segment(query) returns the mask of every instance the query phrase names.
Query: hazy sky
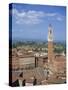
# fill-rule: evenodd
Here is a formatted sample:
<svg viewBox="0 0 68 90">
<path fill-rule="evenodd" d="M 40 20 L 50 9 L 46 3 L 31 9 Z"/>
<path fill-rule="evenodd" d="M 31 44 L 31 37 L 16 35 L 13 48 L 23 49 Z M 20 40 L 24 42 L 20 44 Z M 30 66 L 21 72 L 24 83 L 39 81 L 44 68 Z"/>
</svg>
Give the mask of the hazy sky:
<svg viewBox="0 0 68 90">
<path fill-rule="evenodd" d="M 40 40 L 47 40 L 48 30 L 48 25 L 51 24 L 52 24 L 54 37 L 53 35 L 55 41 L 56 40 L 66 40 L 66 8 L 62 6 L 54 6 L 38 5 L 22 4 L 12 4 L 12 14 L 9 15 L 12 16 L 12 38 L 15 39 L 29 39 L 33 40 L 31 39 L 35 40 L 33 39 Z M 11 9 L 10 12 L 11 14 Z"/>
</svg>

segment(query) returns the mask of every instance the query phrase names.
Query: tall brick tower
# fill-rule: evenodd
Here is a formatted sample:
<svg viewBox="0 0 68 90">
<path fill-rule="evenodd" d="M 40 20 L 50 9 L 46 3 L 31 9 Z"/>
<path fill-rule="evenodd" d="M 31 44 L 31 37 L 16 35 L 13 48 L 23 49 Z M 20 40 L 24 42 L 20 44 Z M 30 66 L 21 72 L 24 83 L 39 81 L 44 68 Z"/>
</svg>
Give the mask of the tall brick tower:
<svg viewBox="0 0 68 90">
<path fill-rule="evenodd" d="M 53 50 L 53 29 L 51 23 L 48 28 L 48 64 L 49 66 L 53 66 L 54 55 Z"/>
</svg>

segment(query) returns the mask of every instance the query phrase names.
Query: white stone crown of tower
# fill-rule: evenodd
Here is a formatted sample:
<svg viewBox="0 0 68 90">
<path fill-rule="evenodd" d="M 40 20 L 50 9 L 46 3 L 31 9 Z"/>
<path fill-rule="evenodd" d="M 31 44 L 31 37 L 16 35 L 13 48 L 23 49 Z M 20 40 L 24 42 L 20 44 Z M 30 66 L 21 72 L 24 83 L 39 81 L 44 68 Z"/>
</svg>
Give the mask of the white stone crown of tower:
<svg viewBox="0 0 68 90">
<path fill-rule="evenodd" d="M 53 41 L 53 29 L 51 24 L 49 24 L 48 31 L 48 41 Z"/>
</svg>

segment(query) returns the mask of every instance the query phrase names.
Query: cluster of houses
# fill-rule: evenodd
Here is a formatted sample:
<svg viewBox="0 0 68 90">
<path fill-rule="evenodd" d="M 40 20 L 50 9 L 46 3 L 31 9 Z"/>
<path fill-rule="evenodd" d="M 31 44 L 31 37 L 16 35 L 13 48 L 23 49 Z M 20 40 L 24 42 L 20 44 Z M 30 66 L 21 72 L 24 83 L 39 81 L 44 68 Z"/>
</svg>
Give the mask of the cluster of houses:
<svg viewBox="0 0 68 90">
<path fill-rule="evenodd" d="M 66 64 L 66 59 L 64 55 L 61 55 L 55 54 L 55 58 L 54 63 L 55 67 L 54 65 L 55 68 L 54 68 L 56 72 L 58 72 L 54 77 L 53 73 L 54 71 L 48 69 L 48 54 L 43 52 L 39 53 L 41 52 L 37 52 L 33 53 L 35 52 L 26 53 L 26 51 L 20 50 L 15 49 L 17 48 L 13 48 L 12 51 L 12 86 L 24 86 L 39 85 L 44 85 L 50 83 L 51 79 L 56 79 L 56 77 L 60 78 L 61 79 L 60 77 L 64 78 L 64 80 L 61 80 L 63 81 L 59 83 L 63 83 L 66 77 L 65 73 L 66 67 L 65 68 Z M 51 84 L 53 82 L 52 80 Z M 61 76 L 60 74 L 61 72 Z"/>
</svg>

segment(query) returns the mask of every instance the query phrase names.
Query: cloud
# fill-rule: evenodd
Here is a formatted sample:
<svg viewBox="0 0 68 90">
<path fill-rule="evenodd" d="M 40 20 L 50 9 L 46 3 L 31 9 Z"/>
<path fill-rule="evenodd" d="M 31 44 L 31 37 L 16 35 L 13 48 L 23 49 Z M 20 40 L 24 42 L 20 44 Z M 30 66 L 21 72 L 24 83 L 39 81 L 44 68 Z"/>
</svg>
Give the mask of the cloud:
<svg viewBox="0 0 68 90">
<path fill-rule="evenodd" d="M 30 25 L 34 24 L 38 24 L 44 21 L 44 18 L 48 18 L 57 20 L 58 21 L 62 21 L 63 20 L 63 16 L 57 13 L 46 13 L 42 11 L 38 11 L 30 10 L 26 11 L 22 10 L 23 11 L 18 11 L 17 9 L 13 9 L 12 12 L 13 15 L 16 19 L 16 23 L 19 24 L 29 24 L 27 25 L 32 24 Z"/>
<path fill-rule="evenodd" d="M 57 13 L 46 13 L 45 15 L 49 17 L 52 17 L 57 15 Z"/>
<path fill-rule="evenodd" d="M 64 20 L 60 17 L 57 17 L 58 22 L 59 21 L 63 21 Z"/>
<path fill-rule="evenodd" d="M 37 24 L 43 21 L 42 20 L 42 19 L 45 15 L 45 13 L 40 11 L 34 11 L 30 10 L 25 12 L 26 11 L 23 11 L 19 12 L 18 10 L 14 9 L 12 11 L 13 17 L 14 15 L 16 19 L 16 23 L 20 24 L 18 23 L 23 24 Z"/>
<path fill-rule="evenodd" d="M 65 20 L 65 16 L 58 14 L 56 18 L 58 22 L 59 20 L 60 22 Z"/>
</svg>

